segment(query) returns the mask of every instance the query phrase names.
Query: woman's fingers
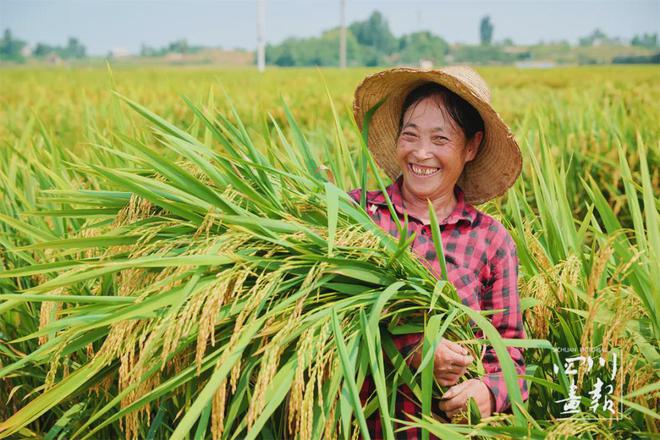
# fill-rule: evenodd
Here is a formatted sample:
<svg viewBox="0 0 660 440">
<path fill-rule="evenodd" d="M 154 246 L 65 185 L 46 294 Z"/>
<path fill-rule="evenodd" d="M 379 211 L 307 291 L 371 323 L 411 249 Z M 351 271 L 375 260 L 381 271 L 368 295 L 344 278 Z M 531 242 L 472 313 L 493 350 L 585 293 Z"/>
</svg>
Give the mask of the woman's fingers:
<svg viewBox="0 0 660 440">
<path fill-rule="evenodd" d="M 451 350 L 455 353 L 461 355 L 465 355 L 469 354 L 467 349 L 452 341 L 443 338 L 442 342 Z"/>
<path fill-rule="evenodd" d="M 463 375 L 468 368 L 464 366 L 460 366 L 453 364 L 445 364 L 443 365 L 436 365 L 435 369 L 436 375 L 451 374 L 456 374 Z"/>
<path fill-rule="evenodd" d="M 457 384 L 459 379 L 460 379 L 461 375 L 453 374 L 447 374 L 449 375 L 443 375 L 441 378 L 437 378 L 438 383 L 442 386 L 447 387 L 449 387 Z"/>
<path fill-rule="evenodd" d="M 457 344 L 443 338 L 435 351 L 434 370 L 434 375 L 436 379 L 441 386 L 450 386 L 455 385 L 458 381 L 466 372 L 468 367 L 474 360 L 467 350 Z"/>
<path fill-rule="evenodd" d="M 467 355 L 459 354 L 454 351 L 450 350 L 446 350 L 442 353 L 442 357 L 439 363 L 447 365 L 451 364 L 463 367 L 470 365 L 474 360 L 471 355 Z"/>
<path fill-rule="evenodd" d="M 467 399 L 464 394 L 460 394 L 455 397 L 442 400 L 438 405 L 440 409 L 444 411 L 447 415 L 451 417 L 456 412 L 462 409 L 465 405 Z"/>
<path fill-rule="evenodd" d="M 470 365 L 474 360 L 472 356 L 468 354 L 466 355 L 460 354 L 449 348 L 446 344 L 440 343 L 435 352 L 435 362 L 436 368 L 441 367 L 447 367 L 451 366 L 466 367 Z M 409 361 L 413 367 L 418 368 L 422 359 L 421 346 L 418 346 L 410 356 Z"/>
<path fill-rule="evenodd" d="M 462 367 L 449 364 L 451 365 L 440 366 L 435 369 L 435 375 L 436 379 L 441 386 L 450 386 L 455 385 L 458 381 L 467 371 L 467 367 Z"/>
<path fill-rule="evenodd" d="M 436 351 L 436 354 L 440 354 L 439 360 L 444 362 L 462 366 L 466 366 L 473 362 L 474 358 L 470 354 L 468 350 L 456 343 L 443 338 Z"/>
</svg>

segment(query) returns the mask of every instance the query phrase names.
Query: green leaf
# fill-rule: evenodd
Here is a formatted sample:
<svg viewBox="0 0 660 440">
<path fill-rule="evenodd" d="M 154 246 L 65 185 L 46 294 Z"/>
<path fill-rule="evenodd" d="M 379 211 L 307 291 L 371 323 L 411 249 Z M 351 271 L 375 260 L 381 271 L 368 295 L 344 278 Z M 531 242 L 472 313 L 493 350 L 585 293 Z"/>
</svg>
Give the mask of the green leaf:
<svg viewBox="0 0 660 440">
<path fill-rule="evenodd" d="M 355 380 L 355 371 L 352 364 L 349 359 L 348 353 L 341 328 L 336 311 L 333 308 L 332 315 L 332 329 L 342 368 L 345 386 L 347 385 L 349 393 L 349 399 L 352 406 L 353 410 L 356 415 L 363 437 L 370 440 L 370 437 L 361 403 L 358 389 Z"/>
</svg>

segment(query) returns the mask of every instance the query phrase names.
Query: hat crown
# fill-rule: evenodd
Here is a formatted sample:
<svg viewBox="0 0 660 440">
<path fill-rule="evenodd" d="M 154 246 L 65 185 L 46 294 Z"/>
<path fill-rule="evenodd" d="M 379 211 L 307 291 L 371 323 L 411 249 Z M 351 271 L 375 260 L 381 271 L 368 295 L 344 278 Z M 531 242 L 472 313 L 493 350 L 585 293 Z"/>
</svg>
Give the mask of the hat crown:
<svg viewBox="0 0 660 440">
<path fill-rule="evenodd" d="M 450 66 L 440 69 L 443 73 L 450 75 L 458 80 L 474 93 L 479 99 L 480 99 L 490 103 L 491 95 L 489 87 L 483 78 L 473 69 L 467 66 L 459 65 L 455 66 Z"/>
</svg>

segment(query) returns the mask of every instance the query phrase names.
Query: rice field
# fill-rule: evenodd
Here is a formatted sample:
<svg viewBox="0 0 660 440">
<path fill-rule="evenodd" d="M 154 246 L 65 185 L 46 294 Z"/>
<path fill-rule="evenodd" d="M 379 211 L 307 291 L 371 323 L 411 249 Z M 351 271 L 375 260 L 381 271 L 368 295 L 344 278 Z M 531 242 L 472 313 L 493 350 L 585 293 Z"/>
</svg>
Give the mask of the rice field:
<svg viewBox="0 0 660 440">
<path fill-rule="evenodd" d="M 209 68 L 9 68 L 0 73 L 0 438 L 303 438 L 369 438 L 364 419 L 377 410 L 386 423 L 385 438 L 394 438 L 391 396 L 398 383 L 409 383 L 427 416 L 406 422 L 442 438 L 656 438 L 660 433 L 659 333 L 660 231 L 658 216 L 660 177 L 660 68 L 651 66 L 598 67 L 529 70 L 499 67 L 478 69 L 492 88 L 493 104 L 515 133 L 523 154 L 523 175 L 505 197 L 478 207 L 502 221 L 515 239 L 520 260 L 519 287 L 528 341 L 502 340 L 487 319 L 457 303 L 452 286 L 439 284 L 400 242 L 382 233 L 344 193 L 358 187 L 380 188 L 388 184 L 367 153 L 350 111 L 353 89 L 370 69 L 270 70 L 261 76 L 252 70 L 216 70 Z M 429 412 L 443 388 L 433 382 L 428 360 L 412 372 L 392 346 L 391 335 L 411 329 L 479 346 L 466 322 L 474 318 L 497 350 L 512 397 L 512 412 L 483 419 L 473 410 L 466 414 L 467 423 L 439 423 Z M 524 402 L 512 392 L 517 382 L 506 345 L 524 347 L 530 398 Z M 377 392 L 362 406 L 357 393 L 366 373 L 374 376 Z M 475 377 L 483 367 L 478 361 L 467 375 Z M 594 407 L 594 388 L 602 389 Z"/>
</svg>

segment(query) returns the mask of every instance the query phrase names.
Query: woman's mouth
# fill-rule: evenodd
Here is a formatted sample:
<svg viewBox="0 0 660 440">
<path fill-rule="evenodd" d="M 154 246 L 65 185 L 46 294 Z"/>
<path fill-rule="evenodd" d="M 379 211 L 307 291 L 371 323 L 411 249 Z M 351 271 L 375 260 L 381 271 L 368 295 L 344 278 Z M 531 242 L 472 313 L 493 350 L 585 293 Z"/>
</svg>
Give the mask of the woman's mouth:
<svg viewBox="0 0 660 440">
<path fill-rule="evenodd" d="M 435 175 L 439 172 L 440 168 L 434 167 L 421 166 L 410 163 L 408 163 L 408 167 L 413 174 L 420 177 L 427 177 Z"/>
</svg>

